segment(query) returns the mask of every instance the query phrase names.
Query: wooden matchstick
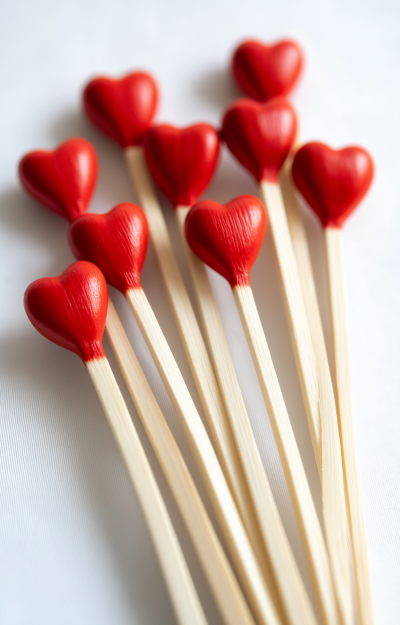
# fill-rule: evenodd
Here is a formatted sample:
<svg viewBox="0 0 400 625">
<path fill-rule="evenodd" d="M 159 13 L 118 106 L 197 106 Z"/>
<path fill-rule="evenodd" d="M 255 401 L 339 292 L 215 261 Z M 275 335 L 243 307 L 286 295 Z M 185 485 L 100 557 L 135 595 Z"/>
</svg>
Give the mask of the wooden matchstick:
<svg viewBox="0 0 400 625">
<path fill-rule="evenodd" d="M 185 222 L 186 237 L 191 248 L 200 258 L 228 280 L 232 289 L 246 335 L 273 430 L 297 520 L 321 616 L 324 623 L 337 623 L 335 600 L 324 541 L 304 470 L 258 314 L 250 285 L 250 270 L 257 256 L 266 232 L 267 220 L 264 207 L 258 199 L 252 196 L 242 196 L 224 205 L 209 201 L 201 202 L 191 208 Z M 293 609 L 293 600 L 288 597 L 286 606 Z"/>
<path fill-rule="evenodd" d="M 83 361 L 91 378 L 115 438 L 144 513 L 178 621 L 182 625 L 206 625 L 206 620 L 170 519 L 153 474 L 103 349 L 102 340 L 106 320 L 108 295 L 106 281 L 100 270 L 89 262 L 79 262 L 72 265 L 58 277 L 36 280 L 26 290 L 24 300 L 25 310 L 33 326 L 44 336 L 53 342 L 77 354 Z"/>
<path fill-rule="evenodd" d="M 109 78 L 96 78 L 87 84 L 83 96 L 84 107 L 90 119 L 102 130 L 121 145 L 125 152 L 128 166 L 139 200 L 148 220 L 150 235 L 179 332 L 206 417 L 221 466 L 256 553 L 262 554 L 260 534 L 235 443 L 221 394 L 199 326 L 179 269 L 163 215 L 146 163 L 141 145 L 144 131 L 148 129 L 155 112 L 157 97 L 157 87 L 150 75 L 133 73 L 120 80 L 113 80 Z M 143 83 L 147 96 L 143 97 Z"/>
<path fill-rule="evenodd" d="M 319 371 L 319 385 L 320 391 L 321 413 L 327 415 L 323 422 L 323 427 L 319 426 L 320 433 L 319 437 L 321 465 L 319 469 L 322 485 L 322 493 L 325 524 L 333 524 L 326 533 L 329 553 L 337 553 L 336 544 L 331 542 L 335 534 L 335 527 L 341 528 L 343 544 L 347 538 L 347 529 L 343 521 L 344 498 L 343 482 L 343 472 L 341 458 L 340 439 L 338 435 L 336 405 L 322 325 L 305 228 L 291 178 L 291 170 L 292 158 L 289 156 L 280 177 L 285 207 L 305 305 L 312 340 Z M 333 557 L 331 561 L 332 572 L 335 578 L 344 578 L 349 574 L 348 567 L 342 570 L 341 566 L 341 559 Z M 336 504 L 336 498 L 331 495 L 335 493 L 343 493 L 342 499 L 339 508 Z M 324 467 L 331 467 L 332 471 L 327 471 Z"/>
<path fill-rule="evenodd" d="M 263 105 L 249 100 L 240 100 L 230 107 L 224 117 L 222 131 L 229 148 L 238 159 L 253 175 L 260 184 L 260 189 L 268 215 L 278 264 L 287 319 L 307 416 L 310 433 L 317 465 L 322 479 L 324 523 L 328 550 L 340 622 L 344 625 L 351 625 L 353 620 L 352 597 L 346 529 L 347 523 L 339 438 L 334 408 L 328 388 L 321 382 L 307 316 L 299 275 L 278 179 L 279 172 L 295 140 L 297 127 L 295 114 L 289 103 L 282 99 L 275 99 Z M 323 430 L 325 444 L 321 441 Z"/>
<path fill-rule="evenodd" d="M 348 511 L 356 584 L 358 616 L 361 625 L 374 625 L 375 622 L 365 520 L 359 471 L 356 450 L 351 390 L 351 372 L 348 343 L 342 253 L 342 225 L 367 192 L 373 177 L 373 164 L 370 155 L 362 148 L 352 147 L 336 151 L 321 143 L 311 143 L 300 148 L 293 161 L 293 178 L 296 185 L 322 223 L 325 234 L 335 370 L 336 393 L 347 506 Z M 306 259 L 300 265 L 307 281 L 311 283 L 312 272 L 310 262 Z M 297 217 L 300 245 L 305 239 L 304 228 Z M 299 213 L 291 190 L 290 210 Z M 312 309 L 318 310 L 316 300 Z M 309 300 L 317 298 L 311 293 Z"/>
<path fill-rule="evenodd" d="M 256 618 L 261 623 L 278 623 L 279 621 L 269 590 L 263 578 L 261 571 L 211 443 L 181 374 L 140 283 L 140 272 L 144 261 L 147 244 L 148 232 L 147 220 L 142 210 L 133 204 L 121 204 L 105 215 L 84 214 L 71 224 L 69 234 L 71 249 L 78 258 L 90 259 L 105 272 L 107 281 L 124 294 L 138 323 L 183 429 L 214 509 L 237 573 Z"/>
<path fill-rule="evenodd" d="M 180 230 L 182 234 L 187 259 L 208 343 L 236 442 L 261 531 L 264 546 L 269 558 L 268 569 L 262 571 L 267 578 L 269 586 L 275 589 L 277 608 L 288 622 L 292 622 L 293 615 L 285 603 L 293 601 L 285 591 L 288 590 L 288 569 L 293 577 L 299 576 L 276 506 L 248 416 L 228 346 L 217 306 L 205 266 L 190 249 L 184 236 L 184 224 L 189 207 L 177 207 L 176 212 Z M 301 618 L 306 618 L 309 623 L 314 620 L 312 610 L 302 584 L 297 580 L 297 593 L 301 598 L 302 607 Z"/>
</svg>

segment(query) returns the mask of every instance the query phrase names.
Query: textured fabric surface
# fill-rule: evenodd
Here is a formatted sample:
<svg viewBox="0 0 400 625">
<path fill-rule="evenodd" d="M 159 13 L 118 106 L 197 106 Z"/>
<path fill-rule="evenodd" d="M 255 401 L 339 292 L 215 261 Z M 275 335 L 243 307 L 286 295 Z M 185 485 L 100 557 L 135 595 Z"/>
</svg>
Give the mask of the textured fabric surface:
<svg viewBox="0 0 400 625">
<path fill-rule="evenodd" d="M 30 325 L 22 307 L 23 290 L 37 277 L 57 275 L 73 260 L 66 243 L 67 223 L 34 202 L 20 188 L 15 170 L 22 154 L 35 148 L 51 148 L 72 135 L 90 140 L 100 155 L 99 183 L 90 209 L 102 213 L 121 201 L 136 201 L 121 150 L 84 119 L 79 98 L 86 80 L 99 73 L 119 75 L 133 68 L 148 69 L 158 78 L 162 91 L 159 120 L 181 125 L 202 121 L 218 123 L 224 108 L 239 95 L 227 72 L 230 54 L 238 41 L 250 36 L 272 41 L 285 35 L 298 39 L 306 51 L 305 73 L 292 99 L 299 114 L 302 140 L 322 140 L 336 147 L 359 142 L 374 155 L 377 175 L 371 192 L 344 229 L 345 263 L 357 441 L 366 514 L 377 621 L 383 625 L 398 623 L 400 575 L 400 431 L 399 272 L 400 266 L 398 176 L 399 117 L 400 7 L 395 0 L 322 3 L 312 0 L 266 0 L 193 2 L 152 0 L 77 1 L 18 0 L 0 5 L 0 282 L 0 354 L 1 388 L 0 450 L 0 624 L 5 625 L 174 624 L 174 616 L 144 520 L 95 392 L 79 359 L 44 340 Z M 321 503 L 317 474 L 281 298 L 271 240 L 268 234 L 251 276 L 256 300 L 318 509 Z M 305 573 L 302 550 L 270 425 L 229 287 L 219 276 L 210 273 L 238 376 L 265 466 L 286 528 L 301 569 Z M 211 625 L 221 622 L 194 551 L 106 342 L 105 346 L 164 495 Z M 144 287 L 198 406 L 199 402 L 167 300 L 151 245 L 142 274 Z M 110 290 L 141 363 L 195 477 L 199 481 L 180 428 L 146 346 L 122 296 Z M 224 149 L 217 176 L 203 197 L 225 203 L 238 194 L 258 193 L 255 183 Z M 322 232 L 315 217 L 305 214 L 326 334 L 331 352 Z M 190 282 L 171 208 L 163 197 L 166 218 L 186 282 Z"/>
</svg>

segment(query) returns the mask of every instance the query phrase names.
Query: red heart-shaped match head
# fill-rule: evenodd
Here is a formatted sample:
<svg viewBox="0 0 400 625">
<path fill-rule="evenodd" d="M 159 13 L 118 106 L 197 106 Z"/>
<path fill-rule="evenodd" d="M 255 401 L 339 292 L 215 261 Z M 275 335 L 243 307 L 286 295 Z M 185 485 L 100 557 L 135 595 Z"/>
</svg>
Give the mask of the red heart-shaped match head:
<svg viewBox="0 0 400 625">
<path fill-rule="evenodd" d="M 189 210 L 185 223 L 185 232 L 188 243 L 196 255 L 205 263 L 228 280 L 231 286 L 244 286 L 250 284 L 250 271 L 256 259 L 264 239 L 267 227 L 267 217 L 265 209 L 260 200 L 250 195 L 244 195 L 236 198 L 224 205 L 211 201 L 203 201 L 196 204 Z"/>
<path fill-rule="evenodd" d="M 180 129 L 170 125 L 161 125 L 151 128 L 144 137 L 143 146 L 147 163 L 153 177 L 160 188 L 174 206 L 191 206 L 198 198 L 210 182 L 218 161 L 219 151 L 219 136 L 213 127 L 204 123 Z"/>
<path fill-rule="evenodd" d="M 25 310 L 29 319 L 38 332 L 54 343 L 75 353 L 85 362 L 105 357 L 102 345 L 102 340 L 107 316 L 108 294 L 106 281 L 100 270 L 90 262 L 76 262 L 68 267 L 60 276 L 52 278 L 42 278 L 31 283 L 25 292 L 24 299 Z"/>
<path fill-rule="evenodd" d="M 128 289 L 141 288 L 140 277 L 146 254 L 148 239 L 148 223 L 145 215 L 139 207 L 130 203 L 121 203 L 105 214 L 88 214 L 81 217 L 71 224 L 68 235 L 71 250 L 77 258 L 89 261 L 97 265 L 101 270 L 106 278 L 107 282 L 125 294 Z"/>
<path fill-rule="evenodd" d="M 123 147 L 135 146 L 141 143 L 142 137 L 149 127 L 155 114 L 158 101 L 158 89 L 155 81 L 149 74 L 142 72 L 134 72 L 120 79 L 114 79 L 107 77 L 98 77 L 89 82 L 83 92 L 83 102 L 86 113 L 93 123 Z"/>
<path fill-rule="evenodd" d="M 230 150 L 243 166 L 253 174 L 257 181 L 277 182 L 279 171 L 289 153 L 296 138 L 297 124 L 295 112 L 291 106 L 286 100 L 279 98 L 262 104 L 246 99 L 236 101 L 229 107 L 224 116 L 222 124 L 222 135 Z"/>
<path fill-rule="evenodd" d="M 372 159 L 368 152 L 360 147 L 353 146 L 339 150 L 335 150 L 322 143 L 314 142 L 305 145 L 297 152 L 292 165 L 292 174 L 295 184 L 310 206 L 319 218 L 324 227 L 340 228 L 368 191 L 373 178 L 374 168 Z"/>
<path fill-rule="evenodd" d="M 270 46 L 257 41 L 246 41 L 237 48 L 233 56 L 232 67 L 233 74 L 240 88 L 250 97 L 262 103 L 271 98 L 288 94 L 291 90 L 299 77 L 303 63 L 303 57 L 301 49 L 294 41 L 286 40 Z"/>
<path fill-rule="evenodd" d="M 98 162 L 96 153 L 92 145 L 88 141 L 78 138 L 74 138 L 64 142 L 53 151 L 47 151 L 41 150 L 28 153 L 21 160 L 19 166 L 19 175 L 21 183 L 27 192 L 42 204 L 71 222 L 80 215 L 86 212 L 96 184 L 98 169 Z"/>
</svg>

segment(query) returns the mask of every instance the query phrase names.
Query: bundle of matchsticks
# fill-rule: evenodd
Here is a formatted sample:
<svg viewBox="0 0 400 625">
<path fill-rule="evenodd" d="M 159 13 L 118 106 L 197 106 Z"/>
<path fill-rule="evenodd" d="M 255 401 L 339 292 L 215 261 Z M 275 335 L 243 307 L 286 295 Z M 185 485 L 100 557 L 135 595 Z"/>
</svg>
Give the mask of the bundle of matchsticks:
<svg viewBox="0 0 400 625">
<path fill-rule="evenodd" d="M 179 508 L 225 625 L 334 625 L 373 625 L 374 619 L 366 534 L 354 433 L 342 260 L 342 225 L 367 192 L 373 178 L 371 155 L 357 145 L 335 150 L 320 142 L 298 145 L 296 114 L 287 97 L 299 78 L 303 64 L 302 50 L 294 41 L 281 41 L 273 45 L 247 40 L 236 49 L 231 63 L 234 78 L 247 97 L 233 102 L 224 113 L 220 130 L 204 122 L 183 128 L 153 123 L 159 97 L 156 82 L 148 73 L 134 72 L 122 78 L 97 77 L 87 84 L 82 98 L 88 119 L 122 147 L 140 204 L 122 203 L 105 214 L 86 213 L 97 178 L 97 155 L 92 145 L 82 138 L 71 138 L 52 151 L 32 151 L 22 158 L 19 169 L 21 183 L 32 197 L 70 222 L 68 242 L 77 260 L 59 276 L 36 280 L 26 289 L 24 306 L 31 323 L 43 336 L 78 355 L 85 364 L 103 406 L 145 515 L 179 625 L 203 625 L 207 622 L 167 510 L 101 343 L 105 330 L 127 386 Z M 314 605 L 308 596 L 273 497 L 242 396 L 207 271 L 206 264 L 230 283 L 246 336 L 273 431 L 294 510 L 312 584 Z M 251 288 L 250 273 L 269 226 L 271 230 L 290 333 L 322 491 L 323 523 L 321 527 Z M 223 548 L 171 432 L 108 295 L 107 283 L 123 292 L 147 344 L 185 434 L 211 502 L 225 543 Z M 209 426 L 210 439 L 139 280 L 150 234 L 179 332 Z M 318 217 L 325 233 L 335 371 L 331 377 L 301 206 L 305 201 Z M 260 184 L 260 198 L 244 194 L 224 204 L 198 200 L 216 170 L 222 142 Z M 155 186 L 172 202 L 198 305 L 206 346 L 179 269 Z"/>
</svg>

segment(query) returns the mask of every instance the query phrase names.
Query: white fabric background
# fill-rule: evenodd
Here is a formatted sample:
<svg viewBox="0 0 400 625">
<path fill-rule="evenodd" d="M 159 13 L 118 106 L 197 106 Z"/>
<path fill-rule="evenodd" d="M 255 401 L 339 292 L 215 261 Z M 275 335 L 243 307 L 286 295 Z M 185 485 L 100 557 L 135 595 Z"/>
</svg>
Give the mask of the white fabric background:
<svg viewBox="0 0 400 625">
<path fill-rule="evenodd" d="M 23 290 L 35 278 L 60 274 L 73 259 L 66 243 L 67 224 L 29 199 L 20 189 L 16 173 L 18 159 L 28 150 L 53 147 L 73 134 L 92 140 L 100 159 L 100 177 L 91 210 L 102 213 L 120 201 L 135 200 L 121 151 L 83 118 L 80 102 L 82 87 L 96 73 L 119 75 L 133 68 L 147 68 L 158 78 L 163 95 L 158 119 L 182 125 L 202 119 L 218 123 L 223 109 L 238 94 L 226 71 L 232 50 L 239 40 L 252 36 L 268 40 L 291 35 L 303 44 L 308 64 L 293 100 L 299 114 L 303 140 L 320 139 L 337 146 L 359 142 L 373 153 L 377 175 L 371 193 L 345 228 L 345 262 L 357 440 L 369 540 L 377 623 L 389 625 L 400 622 L 400 505 L 399 330 L 400 208 L 398 194 L 400 127 L 400 6 L 397 0 L 313 0 L 181 1 L 16 0 L 0 4 L 0 278 L 1 282 L 0 353 L 1 381 L 0 464 L 0 624 L 9 625 L 173 624 L 175 620 L 144 521 L 88 375 L 76 357 L 44 340 L 30 325 L 22 307 Z M 283 309 L 269 235 L 251 274 L 256 300 L 317 505 L 320 501 L 317 475 Z M 266 468 L 295 552 L 304 573 L 301 549 L 270 426 L 230 290 L 214 273 L 212 280 L 240 382 Z M 142 282 L 195 399 L 199 403 L 167 301 L 153 251 L 150 245 Z M 221 623 L 195 555 L 129 397 L 130 411 L 147 450 L 182 544 L 211 625 Z M 182 434 L 145 345 L 121 295 L 112 293 L 143 367 L 197 480 Z M 215 179 L 205 196 L 224 202 L 241 193 L 258 193 L 250 176 L 225 152 Z M 323 241 L 318 223 L 307 213 L 306 218 L 327 338 L 330 343 Z M 166 217 L 186 281 L 188 277 L 170 206 L 163 200 Z M 114 372 L 123 385 L 107 345 Z"/>
</svg>

